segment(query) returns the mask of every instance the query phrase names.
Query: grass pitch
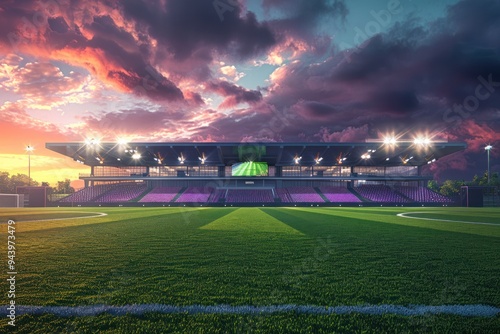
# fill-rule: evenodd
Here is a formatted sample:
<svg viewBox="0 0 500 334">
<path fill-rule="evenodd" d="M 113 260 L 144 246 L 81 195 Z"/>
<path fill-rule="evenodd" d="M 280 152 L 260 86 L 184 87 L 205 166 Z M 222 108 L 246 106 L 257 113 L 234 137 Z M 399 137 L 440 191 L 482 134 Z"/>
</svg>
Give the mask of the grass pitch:
<svg viewBox="0 0 500 334">
<path fill-rule="evenodd" d="M 268 174 L 268 167 L 267 163 L 257 162 L 244 162 L 242 163 L 238 163 L 233 165 L 232 172 L 232 176 L 264 176 Z"/>
<path fill-rule="evenodd" d="M 496 208 L 161 208 L 98 208 L 4 209 L 0 215 L 2 234 L 2 253 L 7 253 L 6 220 L 16 220 L 16 266 L 17 272 L 16 305 L 63 306 L 152 304 L 183 305 L 276 305 L 287 304 L 328 306 L 373 304 L 422 305 L 482 304 L 500 307 L 500 210 Z M 106 314 L 90 317 L 58 317 L 50 314 L 18 316 L 15 330 L 20 333 L 75 332 L 288 332 L 496 332 L 500 327 L 500 317 L 487 318 L 444 315 L 406 317 L 393 315 L 313 315 L 290 313 L 273 315 L 153 314 L 118 316 Z M 0 322 L 0 332 L 12 331 L 4 317 Z M 94 216 L 97 211 L 108 216 L 72 219 L 76 217 Z M 0 304 L 8 305 L 7 295 L 3 292 Z M 428 220 L 395 216 L 403 212 L 409 217 L 432 219 Z"/>
</svg>

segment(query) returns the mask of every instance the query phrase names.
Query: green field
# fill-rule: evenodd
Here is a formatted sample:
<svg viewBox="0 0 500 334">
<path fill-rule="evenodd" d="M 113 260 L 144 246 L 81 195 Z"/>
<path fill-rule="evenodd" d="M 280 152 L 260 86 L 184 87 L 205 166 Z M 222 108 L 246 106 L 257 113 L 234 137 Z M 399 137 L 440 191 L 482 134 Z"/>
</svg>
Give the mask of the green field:
<svg viewBox="0 0 500 334">
<path fill-rule="evenodd" d="M 331 307 L 345 305 L 486 305 L 500 307 L 500 208 L 108 208 L 1 209 L 0 215 L 2 264 L 6 269 L 7 239 L 7 219 L 16 221 L 16 305 L 61 306 L 158 304 L 179 306 L 200 305 L 243 305 L 260 306 L 289 304 Z M 500 317 L 471 317 L 445 314 L 420 316 L 349 314 L 318 315 L 293 312 L 255 315 L 225 314 L 169 314 L 151 313 L 117 316 L 106 313 L 95 316 L 17 315 L 15 329 L 8 325 L 5 315 L 0 320 L 0 332 L 33 333 L 170 333 L 323 332 L 328 333 L 437 332 L 499 333 Z M 0 305 L 7 305 L 7 284 L 3 287 Z M 407 217 L 399 217 L 398 213 L 407 213 Z M 99 212 L 107 216 L 94 217 Z"/>
</svg>

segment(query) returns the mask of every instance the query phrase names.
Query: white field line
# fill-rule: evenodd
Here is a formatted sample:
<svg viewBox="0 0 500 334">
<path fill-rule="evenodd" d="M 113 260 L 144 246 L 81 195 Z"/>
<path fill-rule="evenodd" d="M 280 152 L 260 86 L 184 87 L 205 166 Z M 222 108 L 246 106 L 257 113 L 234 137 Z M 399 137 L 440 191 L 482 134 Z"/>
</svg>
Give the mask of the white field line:
<svg viewBox="0 0 500 334">
<path fill-rule="evenodd" d="M 286 304 L 282 305 L 258 306 L 243 305 L 239 306 L 223 305 L 215 305 L 211 306 L 197 305 L 179 306 L 159 304 L 134 304 L 122 306 L 101 305 L 81 306 L 38 306 L 16 305 L 16 315 L 29 314 L 42 314 L 47 313 L 62 317 L 71 316 L 95 316 L 99 314 L 106 313 L 117 316 L 128 315 L 139 315 L 151 312 L 166 314 L 227 314 L 250 315 L 260 315 L 292 312 L 302 314 L 327 315 L 336 314 L 349 314 L 354 313 L 374 315 L 381 315 L 388 314 L 406 316 L 417 316 L 433 314 L 447 314 L 471 317 L 493 317 L 500 314 L 500 308 L 486 305 L 442 305 L 438 306 L 422 305 L 410 305 L 406 306 L 396 305 L 375 305 L 341 306 L 327 307 L 323 306 Z M 0 316 L 7 316 L 9 311 L 6 304 L 0 308 Z"/>
<path fill-rule="evenodd" d="M 96 214 L 92 216 L 71 217 L 61 218 L 46 219 L 34 220 L 16 220 L 16 223 L 21 222 L 36 222 L 49 221 L 66 220 L 77 219 L 90 218 L 94 218 L 107 216 L 107 214 L 105 213 L 96 212 L 76 211 L 58 211 L 55 213 L 83 213 Z"/>
<path fill-rule="evenodd" d="M 474 222 L 460 221 L 452 220 L 440 219 L 432 218 L 418 217 L 406 216 L 409 214 L 420 214 L 425 213 L 434 214 L 437 212 L 425 212 L 421 211 L 423 212 L 411 212 L 401 213 L 397 214 L 397 216 L 405 218 L 416 219 L 434 221 L 451 222 L 467 224 L 480 225 L 487 225 L 500 226 L 500 224 L 491 223 L 479 222 Z"/>
</svg>

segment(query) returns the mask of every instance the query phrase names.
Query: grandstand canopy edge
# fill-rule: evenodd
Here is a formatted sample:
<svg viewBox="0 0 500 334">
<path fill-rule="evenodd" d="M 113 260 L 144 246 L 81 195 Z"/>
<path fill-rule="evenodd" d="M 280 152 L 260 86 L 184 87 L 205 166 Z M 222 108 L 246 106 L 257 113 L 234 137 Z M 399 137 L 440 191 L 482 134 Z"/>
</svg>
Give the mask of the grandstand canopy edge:
<svg viewBox="0 0 500 334">
<path fill-rule="evenodd" d="M 46 148 L 89 166 L 109 166 L 113 167 L 142 166 L 158 166 L 159 162 L 165 166 L 198 166 L 202 163 L 208 166 L 230 166 L 236 163 L 247 161 L 264 162 L 271 166 L 292 166 L 298 164 L 302 166 L 314 166 L 319 164 L 325 166 L 422 166 L 446 156 L 465 149 L 466 143 L 434 143 L 424 147 L 420 147 L 410 142 L 390 146 L 379 143 L 360 142 L 354 143 L 203 143 L 186 143 L 134 142 L 121 145 L 111 142 L 106 142 L 91 144 L 79 142 L 75 143 L 46 143 Z"/>
<path fill-rule="evenodd" d="M 412 142 L 402 142 L 395 145 L 389 145 L 379 142 L 323 143 L 261 143 L 257 142 L 227 143 L 188 143 L 134 142 L 133 143 L 96 142 L 85 142 L 46 143 L 46 148 L 70 158 L 78 162 L 91 167 L 91 173 L 80 177 L 98 179 L 99 175 L 93 173 L 96 167 L 108 167 L 146 169 L 161 167 L 182 168 L 198 167 L 222 169 L 243 162 L 261 162 L 280 171 L 292 168 L 320 170 L 322 168 L 351 168 L 351 178 L 356 178 L 355 168 L 370 167 L 406 167 L 417 168 L 434 162 L 446 156 L 466 149 L 466 143 L 435 142 L 428 145 L 417 145 Z M 287 177 L 285 173 L 277 172 L 266 176 Z M 131 174 L 128 176 L 140 178 L 154 175 Z M 226 177 L 226 173 L 222 172 L 214 176 Z M 341 173 L 339 180 L 347 175 Z M 315 173 L 309 176 L 323 176 Z M 382 179 L 387 179 L 385 172 Z M 306 176 L 300 173 L 300 177 Z"/>
</svg>

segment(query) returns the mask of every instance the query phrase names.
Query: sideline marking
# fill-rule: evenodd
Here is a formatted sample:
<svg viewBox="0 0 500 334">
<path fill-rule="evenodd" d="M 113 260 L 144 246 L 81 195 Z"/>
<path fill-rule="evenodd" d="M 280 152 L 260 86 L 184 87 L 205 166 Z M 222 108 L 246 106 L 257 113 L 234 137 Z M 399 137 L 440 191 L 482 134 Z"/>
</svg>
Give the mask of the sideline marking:
<svg viewBox="0 0 500 334">
<path fill-rule="evenodd" d="M 61 218 L 46 219 L 28 220 L 16 220 L 16 223 L 21 222 L 19 223 L 30 222 L 51 221 L 64 220 L 75 219 L 92 218 L 103 217 L 108 215 L 109 214 L 98 212 L 92 212 L 72 211 L 57 211 L 57 213 L 85 213 L 96 214 L 92 216 L 71 217 Z"/>
<path fill-rule="evenodd" d="M 489 223 L 481 222 L 471 222 L 461 221 L 451 220 L 441 219 L 431 218 L 419 217 L 405 216 L 408 214 L 416 214 L 423 213 L 434 214 L 437 212 L 425 212 L 421 211 L 423 212 L 412 212 L 400 213 L 395 216 L 412 219 L 430 220 L 433 221 L 436 221 L 451 222 L 468 224 L 479 225 L 485 225 L 500 226 L 500 224 Z"/>
<path fill-rule="evenodd" d="M 160 304 L 133 304 L 123 306 L 101 305 L 79 306 L 40 306 L 16 305 L 16 311 L 20 314 L 37 314 L 50 313 L 60 317 L 77 316 L 95 316 L 103 313 L 107 313 L 116 316 L 121 316 L 129 314 L 140 315 L 150 312 L 155 312 L 165 314 L 176 314 L 180 313 L 197 314 L 236 314 L 257 315 L 294 312 L 302 314 L 310 314 L 323 315 L 356 313 L 374 315 L 392 314 L 406 316 L 418 316 L 432 314 L 449 314 L 462 316 L 493 317 L 500 314 L 500 308 L 492 306 L 478 304 L 472 305 L 440 305 L 436 306 L 426 305 L 410 305 L 406 306 L 389 304 L 379 305 L 335 306 L 331 307 L 310 305 L 301 305 L 287 304 L 263 306 L 242 305 L 238 306 L 224 305 L 196 305 L 180 306 Z M 7 306 L 1 306 L 0 315 L 5 316 L 7 311 Z"/>
</svg>

